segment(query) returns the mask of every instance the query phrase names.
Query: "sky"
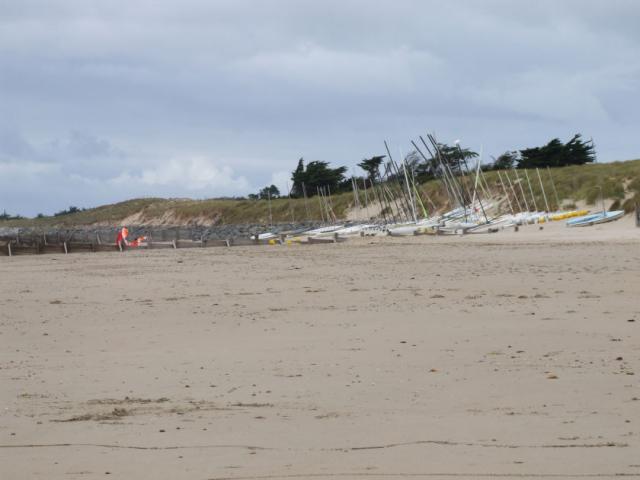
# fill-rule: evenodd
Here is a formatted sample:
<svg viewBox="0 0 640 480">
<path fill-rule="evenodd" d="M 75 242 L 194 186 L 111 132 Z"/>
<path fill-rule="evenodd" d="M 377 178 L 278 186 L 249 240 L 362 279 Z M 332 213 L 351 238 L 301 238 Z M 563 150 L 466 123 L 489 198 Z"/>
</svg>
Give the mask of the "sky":
<svg viewBox="0 0 640 480">
<path fill-rule="evenodd" d="M 393 156 L 409 153 L 410 140 L 429 132 L 445 143 L 455 142 L 482 153 L 486 162 L 503 152 L 541 145 L 556 137 L 566 141 L 578 132 L 594 140 L 599 162 L 640 158 L 640 2 L 635 0 L 482 0 L 377 0 L 253 0 L 46 0 L 0 0 L 0 211 L 30 216 L 55 213 L 71 205 L 85 208 L 146 196 L 205 198 L 246 195 L 274 182 L 284 192 L 299 158 L 327 161 L 359 175 L 358 161 L 384 152 L 384 139 L 390 143 Z"/>
</svg>

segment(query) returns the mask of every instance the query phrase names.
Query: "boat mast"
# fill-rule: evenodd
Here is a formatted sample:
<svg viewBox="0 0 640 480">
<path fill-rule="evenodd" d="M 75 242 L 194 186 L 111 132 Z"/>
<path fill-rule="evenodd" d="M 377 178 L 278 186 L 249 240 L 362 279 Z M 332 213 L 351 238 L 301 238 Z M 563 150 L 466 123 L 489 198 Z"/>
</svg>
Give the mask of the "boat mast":
<svg viewBox="0 0 640 480">
<path fill-rule="evenodd" d="M 316 186 L 317 192 L 318 201 L 319 205 L 319 209 L 321 217 L 322 223 L 325 223 L 325 216 L 324 218 L 323 207 L 322 197 L 320 193 L 320 188 Z M 326 222 L 327 224 L 328 222 L 328 221 Z"/>
<path fill-rule="evenodd" d="M 461 167 L 460 160 L 458 163 L 460 167 L 460 176 L 461 174 L 460 182 L 463 187 L 463 189 L 466 195 L 468 201 L 471 197 L 471 193 L 468 184 L 468 178 L 471 174 L 471 170 L 469 167 L 465 157 L 460 146 L 459 140 L 456 141 L 456 146 L 458 150 L 461 161 L 465 168 L 464 174 Z"/>
<path fill-rule="evenodd" d="M 418 202 L 422 210 L 423 215 L 425 219 L 429 218 L 428 212 L 423 202 L 420 194 L 418 190 L 417 185 L 415 171 L 409 169 L 410 179 L 414 200 L 414 205 L 417 211 L 417 204 Z"/>
<path fill-rule="evenodd" d="M 271 190 L 267 189 L 268 199 L 269 221 L 270 219 L 270 229 L 273 225 L 273 221 L 271 205 L 271 198 L 270 191 Z"/>
<path fill-rule="evenodd" d="M 478 159 L 477 167 L 475 183 L 474 190 L 474 196 L 475 196 L 477 192 L 477 188 L 479 177 L 479 175 L 481 171 L 480 164 L 481 166 L 481 158 Z M 478 195 L 478 201 L 482 211 L 486 223 L 490 223 L 487 217 L 485 209 L 479 194 Z M 473 206 L 473 202 L 472 204 L 472 208 L 476 208 L 474 207 Z M 481 151 L 482 153 L 482 148 Z M 465 163 L 466 165 L 466 160 Z"/>
<path fill-rule="evenodd" d="M 556 201 L 557 209 L 560 210 L 560 203 L 554 181 L 552 176 L 551 171 L 549 166 L 547 166 L 547 169 L 551 182 L 555 197 Z"/>
<path fill-rule="evenodd" d="M 309 208 L 308 203 L 307 195 L 306 192 L 306 188 L 304 182 L 301 182 L 303 193 L 303 194 L 305 209 L 307 220 L 309 222 L 311 221 Z"/>
<path fill-rule="evenodd" d="M 507 191 L 501 175 L 499 169 L 497 172 L 502 188 L 507 200 L 510 209 L 512 214 L 515 214 L 511 201 L 511 200 Z"/>
<path fill-rule="evenodd" d="M 410 205 L 405 193 L 402 183 L 400 171 L 390 152 L 386 139 L 384 142 L 385 148 L 388 154 L 389 160 L 389 164 L 392 175 L 394 175 L 400 191 L 401 195 L 401 199 L 400 203 L 406 219 L 408 219 L 411 211 Z"/>
<path fill-rule="evenodd" d="M 330 210 L 334 223 L 337 222 L 337 217 L 333 208 L 333 206 L 331 196 L 330 186 L 328 184 L 327 186 L 328 198 L 328 202 Z"/>
<path fill-rule="evenodd" d="M 354 208 L 356 208 L 360 209 L 359 201 L 357 193 L 357 185 L 356 185 L 354 176 L 353 175 L 351 179 L 353 198 L 354 196 Z"/>
<path fill-rule="evenodd" d="M 367 186 L 366 181 L 366 177 L 363 178 L 363 182 L 365 201 L 365 208 L 367 217 L 367 221 L 371 220 L 370 219 L 369 204 L 368 199 Z"/>
<path fill-rule="evenodd" d="M 518 208 L 519 211 L 522 212 L 522 207 L 519 200 L 512 182 L 508 173 L 508 170 L 505 170 L 505 175 L 507 179 L 513 194 L 515 200 L 517 204 Z"/>
<path fill-rule="evenodd" d="M 477 193 L 477 189 L 479 177 L 480 167 L 480 158 L 479 160 L 478 158 L 476 175 L 473 196 L 474 196 L 474 200 L 472 202 L 472 208 L 476 208 L 474 206 L 475 197 Z M 482 201 L 479 195 L 478 196 L 478 201 L 482 211 L 486 223 L 489 223 Z"/>
<path fill-rule="evenodd" d="M 410 205 L 411 205 L 414 222 L 417 223 L 417 219 L 415 205 L 412 195 L 409 183 L 408 174 L 407 176 L 406 160 L 403 160 L 403 167 L 406 186 L 410 200 Z"/>
<path fill-rule="evenodd" d="M 452 204 L 457 203 L 455 196 L 447 180 L 446 176 L 443 171 L 443 175 L 440 178 L 445 188 L 449 200 Z M 416 150 L 424 160 L 426 162 L 430 162 L 424 154 L 412 139 L 411 142 Z M 432 160 L 437 159 L 429 149 L 423 139 L 420 137 L 428 153 L 432 156 Z"/>
<path fill-rule="evenodd" d="M 406 219 L 407 217 L 406 212 L 403 206 L 402 210 L 398 202 L 396 196 L 392 191 L 390 187 L 389 176 L 389 172 L 391 168 L 391 161 L 385 165 L 385 173 L 384 175 L 386 179 L 381 183 L 382 191 L 386 194 L 388 204 L 391 206 L 391 200 L 395 205 L 396 209 L 396 213 L 400 216 L 402 211 Z M 396 220 L 396 216 L 393 212 L 393 207 L 392 210 L 392 216 L 394 217 L 394 221 Z"/>
<path fill-rule="evenodd" d="M 448 179 L 451 184 L 454 193 L 454 197 L 459 206 L 463 209 L 465 218 L 466 218 L 467 214 L 466 204 L 459 185 L 454 176 L 448 164 L 443 159 L 439 148 L 436 139 L 432 135 L 428 134 L 428 137 L 433 147 L 436 154 L 436 157 L 439 161 L 445 177 L 448 173 Z M 421 140 L 427 149 L 428 148 L 424 139 L 420 136 Z"/>
<path fill-rule="evenodd" d="M 288 182 L 286 182 L 287 191 L 288 197 L 288 201 L 290 212 L 292 219 L 292 223 L 296 224 L 295 223 L 295 216 L 294 209 L 292 205 L 290 190 Z"/>
<path fill-rule="evenodd" d="M 539 181 L 541 188 L 543 196 L 545 203 L 547 213 L 551 212 L 550 211 L 549 206 L 544 188 L 540 174 L 538 168 L 536 168 L 537 176 L 538 174 Z"/>
<path fill-rule="evenodd" d="M 533 193 L 532 186 L 529 178 L 527 169 L 524 170 L 528 184 L 530 193 L 531 194 L 534 207 L 534 211 L 536 211 L 537 213 L 538 210 L 534 194 Z"/>
<path fill-rule="evenodd" d="M 527 212 L 530 212 L 529 206 L 526 197 L 524 193 L 524 189 L 523 189 L 521 180 L 518 174 L 516 169 L 514 169 L 514 173 L 515 173 L 517 179 L 515 183 L 517 183 L 521 192 L 525 206 Z"/>
<path fill-rule="evenodd" d="M 481 167 L 479 171 L 480 177 L 480 183 L 479 183 L 481 191 L 486 198 L 492 198 L 492 195 L 490 194 L 490 190 L 486 181 L 483 174 L 482 168 Z M 483 155 L 483 145 L 481 145 L 480 150 L 479 160 L 480 164 L 482 163 Z M 486 184 L 486 189 L 485 187 Z"/>
</svg>

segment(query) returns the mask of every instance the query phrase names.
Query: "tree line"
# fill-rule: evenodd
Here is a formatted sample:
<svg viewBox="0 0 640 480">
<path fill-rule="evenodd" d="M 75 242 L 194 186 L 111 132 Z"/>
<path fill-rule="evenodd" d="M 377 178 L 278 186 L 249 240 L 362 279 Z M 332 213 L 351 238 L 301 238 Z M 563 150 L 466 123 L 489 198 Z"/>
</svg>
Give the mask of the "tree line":
<svg viewBox="0 0 640 480">
<path fill-rule="evenodd" d="M 70 206 L 69 208 L 55 213 L 54 212 L 53 217 L 58 217 L 72 214 L 85 211 L 87 210 L 85 208 L 81 208 L 74 206 Z M 19 220 L 27 218 L 19 214 L 13 215 L 7 213 L 5 209 L 1 215 L 0 213 L 0 221 Z M 35 218 L 45 218 L 46 216 L 42 213 L 38 213 Z"/>
<path fill-rule="evenodd" d="M 596 161 L 595 148 L 592 140 L 588 141 L 583 141 L 580 134 L 576 134 L 572 139 L 565 143 L 556 137 L 543 146 L 524 149 L 517 151 L 507 151 L 494 160 L 494 162 L 490 165 L 492 169 L 523 168 L 529 169 L 530 168 L 560 167 L 572 165 L 582 165 Z"/>
<path fill-rule="evenodd" d="M 504 152 L 488 164 L 480 165 L 483 170 L 495 170 L 516 168 L 523 169 L 581 165 L 594 162 L 596 158 L 593 140 L 583 141 L 581 134 L 575 134 L 566 144 L 556 137 L 543 146 Z M 292 186 L 290 193 L 292 197 L 314 196 L 322 189 L 327 193 L 337 193 L 352 190 L 353 186 L 350 179 L 345 178 L 347 167 L 332 168 L 327 161 L 312 161 L 305 164 L 304 158 L 300 158 L 296 167 L 291 176 Z M 425 157 L 417 150 L 411 151 L 404 159 L 409 170 L 423 182 L 437 177 L 440 165 L 444 165 L 455 175 L 474 169 L 478 153 L 469 149 L 463 148 L 458 144 L 452 145 L 438 143 L 436 151 L 429 157 Z M 392 168 L 393 162 L 386 161 L 387 155 L 379 155 L 363 159 L 358 165 L 365 173 L 365 177 L 359 177 L 360 181 L 378 182 L 383 179 L 393 179 L 402 174 Z M 249 195 L 249 198 L 257 199 L 276 198 L 281 195 L 275 184 L 264 188 L 257 194 Z"/>
</svg>

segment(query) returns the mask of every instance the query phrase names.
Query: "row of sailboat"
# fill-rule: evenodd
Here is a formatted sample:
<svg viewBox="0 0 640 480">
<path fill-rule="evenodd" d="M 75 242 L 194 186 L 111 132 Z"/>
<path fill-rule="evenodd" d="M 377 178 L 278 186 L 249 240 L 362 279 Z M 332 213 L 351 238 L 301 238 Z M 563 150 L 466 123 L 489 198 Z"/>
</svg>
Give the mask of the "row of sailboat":
<svg viewBox="0 0 640 480">
<path fill-rule="evenodd" d="M 338 224 L 332 210 L 330 196 L 320 191 L 319 201 L 327 219 L 333 217 L 334 224 L 313 229 L 290 232 L 289 239 L 375 235 L 410 236 L 424 234 L 461 234 L 488 233 L 511 227 L 569 219 L 566 226 L 584 226 L 619 219 L 625 212 L 603 212 L 591 214 L 585 209 L 551 210 L 539 168 L 535 170 L 545 209 L 538 209 L 529 173 L 526 169 L 523 176 L 514 168 L 511 175 L 506 171 L 497 171 L 498 181 L 491 190 L 481 167 L 481 155 L 473 169 L 470 169 L 458 143 L 460 157 L 457 164 L 452 165 L 450 160 L 445 159 L 440 145 L 432 135 L 427 135 L 427 140 L 420 136 L 421 147 L 416 141 L 411 142 L 417 154 L 427 162 L 433 162 L 436 178 L 441 181 L 452 209 L 443 213 L 437 213 L 435 205 L 423 188 L 421 195 L 416 175 L 406 158 L 399 164 L 394 161 L 387 142 L 384 143 L 388 158 L 384 172 L 375 178 L 369 178 L 369 186 L 364 179 L 366 209 L 361 208 L 357 180 L 353 177 L 354 207 L 369 211 L 369 197 L 378 208 L 378 213 L 361 221 L 348 224 Z M 558 209 L 560 202 L 550 169 L 547 170 Z M 273 233 L 265 233 L 257 237 L 263 240 L 278 237 Z M 423 197 L 431 208 L 431 214 L 428 213 Z M 423 149 L 432 157 L 429 159 Z"/>
</svg>

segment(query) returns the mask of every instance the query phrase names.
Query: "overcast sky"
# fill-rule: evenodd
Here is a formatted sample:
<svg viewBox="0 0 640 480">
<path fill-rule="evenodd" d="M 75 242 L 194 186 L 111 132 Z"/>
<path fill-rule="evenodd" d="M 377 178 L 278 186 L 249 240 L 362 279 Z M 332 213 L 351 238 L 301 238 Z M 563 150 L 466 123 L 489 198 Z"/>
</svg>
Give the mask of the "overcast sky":
<svg viewBox="0 0 640 480">
<path fill-rule="evenodd" d="M 640 0 L 531 1 L 527 0 L 438 1 L 170 0 L 0 0 L 0 210 L 26 215 L 49 214 L 72 205 L 87 207 L 143 196 L 207 198 L 251 193 L 272 182 L 283 188 L 299 157 L 352 167 L 363 158 L 383 152 L 385 139 L 391 143 L 393 153 L 408 152 L 411 139 L 429 131 L 448 144 L 459 138 L 463 146 L 483 151 L 485 160 L 506 150 L 542 145 L 555 136 L 567 141 L 576 131 L 594 139 L 599 161 L 640 158 Z"/>
</svg>

